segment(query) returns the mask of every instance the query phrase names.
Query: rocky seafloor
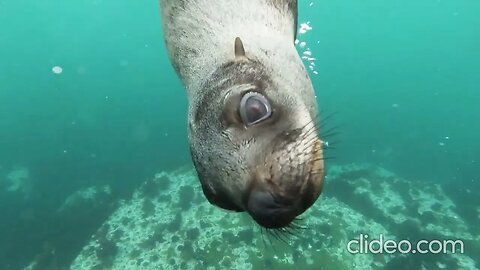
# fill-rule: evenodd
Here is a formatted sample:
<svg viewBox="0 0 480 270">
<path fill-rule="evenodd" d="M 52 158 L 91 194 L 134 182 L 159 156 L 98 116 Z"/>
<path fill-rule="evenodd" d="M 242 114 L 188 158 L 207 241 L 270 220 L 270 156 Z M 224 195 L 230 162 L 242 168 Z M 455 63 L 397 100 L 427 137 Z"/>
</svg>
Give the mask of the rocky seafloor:
<svg viewBox="0 0 480 270">
<path fill-rule="evenodd" d="M 225 212 L 209 204 L 203 195 L 193 169 L 184 169 L 169 173 L 164 172 L 156 175 L 153 180 L 145 182 L 129 199 L 121 202 L 118 207 L 91 238 L 72 263 L 70 269 L 267 269 L 480 269 L 480 192 L 476 190 L 456 190 L 430 182 L 406 180 L 385 169 L 373 166 L 352 164 L 330 167 L 326 181 L 325 190 L 315 205 L 303 215 L 300 223 L 305 229 L 299 229 L 294 236 L 284 235 L 282 241 L 260 229 L 247 214 Z M 387 239 L 399 240 L 408 239 L 413 242 L 423 239 L 460 239 L 464 241 L 465 253 L 431 254 L 349 254 L 346 247 L 349 240 L 359 238 L 360 233 L 376 238 L 381 234 Z M 37 262 L 33 262 L 27 269 L 39 269 Z M 464 204 L 458 205 L 461 200 Z"/>
</svg>

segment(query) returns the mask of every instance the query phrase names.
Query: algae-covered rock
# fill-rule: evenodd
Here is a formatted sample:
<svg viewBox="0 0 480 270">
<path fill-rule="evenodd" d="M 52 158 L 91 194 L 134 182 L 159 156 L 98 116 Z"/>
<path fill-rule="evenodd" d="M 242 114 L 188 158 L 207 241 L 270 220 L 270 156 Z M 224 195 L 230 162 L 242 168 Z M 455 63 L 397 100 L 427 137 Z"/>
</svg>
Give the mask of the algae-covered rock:
<svg viewBox="0 0 480 270">
<path fill-rule="evenodd" d="M 31 175 L 29 168 L 22 166 L 16 166 L 9 172 L 5 175 L 0 175 L 0 188 L 4 188 L 6 192 L 17 193 L 27 200 L 31 196 L 34 189 L 34 181 Z"/>
<path fill-rule="evenodd" d="M 209 204 L 202 196 L 202 192 L 193 170 L 185 170 L 169 173 L 161 173 L 134 193 L 131 200 L 124 202 L 105 222 L 101 229 L 104 243 L 102 252 L 98 237 L 92 238 L 72 264 L 71 269 L 94 269 L 100 265 L 108 265 L 108 269 L 397 269 L 407 267 L 414 269 L 456 268 L 463 269 L 472 269 L 476 268 L 473 253 L 457 254 L 429 254 L 425 255 L 403 254 L 351 254 L 347 248 L 349 240 L 360 240 L 360 234 L 375 239 L 381 235 L 384 239 L 399 240 L 408 239 L 415 241 L 424 238 L 452 239 L 457 238 L 475 243 L 480 239 L 478 232 L 472 232 L 470 223 L 457 214 L 455 204 L 446 194 L 440 185 L 404 179 L 380 167 L 351 164 L 353 165 L 331 167 L 326 179 L 325 191 L 315 205 L 304 214 L 298 224 L 301 228 L 292 228 L 292 235 L 267 232 L 256 225 L 247 214 L 225 212 Z M 479 245 L 471 245 L 476 251 Z"/>
</svg>

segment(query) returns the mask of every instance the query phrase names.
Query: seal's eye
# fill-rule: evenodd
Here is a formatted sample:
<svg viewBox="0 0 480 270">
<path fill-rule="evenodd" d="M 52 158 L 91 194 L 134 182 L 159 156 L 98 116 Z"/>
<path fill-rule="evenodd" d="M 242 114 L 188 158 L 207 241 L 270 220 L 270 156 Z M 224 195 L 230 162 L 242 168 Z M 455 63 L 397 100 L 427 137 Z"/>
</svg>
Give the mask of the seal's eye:
<svg viewBox="0 0 480 270">
<path fill-rule="evenodd" d="M 249 92 L 242 97 L 239 110 L 242 120 L 246 126 L 250 126 L 258 123 L 270 117 L 272 113 L 270 105 L 267 99 L 262 95 L 256 92 Z"/>
</svg>

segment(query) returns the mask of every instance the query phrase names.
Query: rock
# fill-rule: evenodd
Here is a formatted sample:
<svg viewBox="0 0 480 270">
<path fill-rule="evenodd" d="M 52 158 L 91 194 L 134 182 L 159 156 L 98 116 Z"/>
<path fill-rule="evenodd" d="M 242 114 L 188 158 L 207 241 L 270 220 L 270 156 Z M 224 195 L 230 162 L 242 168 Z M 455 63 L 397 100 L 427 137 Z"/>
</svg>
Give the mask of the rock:
<svg viewBox="0 0 480 270">
<path fill-rule="evenodd" d="M 111 251 L 108 262 L 109 269 L 207 269 L 262 269 L 266 267 L 273 269 L 394 269 L 401 266 L 430 269 L 445 267 L 449 269 L 476 269 L 474 254 L 478 254 L 478 246 L 472 245 L 472 252 L 463 254 L 440 254 L 420 256 L 409 254 L 350 254 L 346 248 L 349 240 L 358 239 L 361 234 L 368 234 L 372 240 L 382 235 L 384 239 L 398 240 L 408 239 L 415 241 L 425 238 L 432 239 L 460 239 L 476 243 L 480 240 L 478 232 L 472 231 L 472 222 L 478 221 L 463 219 L 456 211 L 457 207 L 439 184 L 404 179 L 382 168 L 366 165 L 350 164 L 352 165 L 330 167 L 326 180 L 325 191 L 315 205 L 304 214 L 298 225 L 306 228 L 291 227 L 292 236 L 284 232 L 266 232 L 259 229 L 247 214 L 228 213 L 209 204 L 206 200 L 189 200 L 188 205 L 182 196 L 202 196 L 202 192 L 193 169 L 157 174 L 150 186 L 155 186 L 167 182 L 171 184 L 162 187 L 162 195 L 153 196 L 141 188 L 133 194 L 132 199 L 122 204 L 103 224 L 102 234 Z M 98 240 L 92 239 L 83 249 L 71 265 L 71 269 L 95 269 L 101 262 Z M 148 215 L 145 215 L 145 200 L 148 200 Z"/>
</svg>

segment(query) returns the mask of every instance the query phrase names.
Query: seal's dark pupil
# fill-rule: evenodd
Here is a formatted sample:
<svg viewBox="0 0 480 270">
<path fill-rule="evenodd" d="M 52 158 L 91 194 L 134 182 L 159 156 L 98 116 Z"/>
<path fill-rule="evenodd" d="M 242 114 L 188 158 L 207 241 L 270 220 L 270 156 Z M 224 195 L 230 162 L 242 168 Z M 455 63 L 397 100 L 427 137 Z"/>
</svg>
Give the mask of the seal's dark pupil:
<svg viewBox="0 0 480 270">
<path fill-rule="evenodd" d="M 258 93 L 254 92 L 249 92 L 242 97 L 239 108 L 239 113 L 243 122 L 247 126 L 249 126 L 257 124 L 270 117 L 272 113 L 271 114 L 271 109 L 268 100 L 262 95 Z"/>
<path fill-rule="evenodd" d="M 268 109 L 266 105 L 262 101 L 257 98 L 253 96 L 249 98 L 248 99 L 245 105 L 246 105 L 246 112 L 247 119 L 249 123 L 254 123 L 259 120 L 260 120 L 265 117 L 268 113 Z"/>
</svg>

